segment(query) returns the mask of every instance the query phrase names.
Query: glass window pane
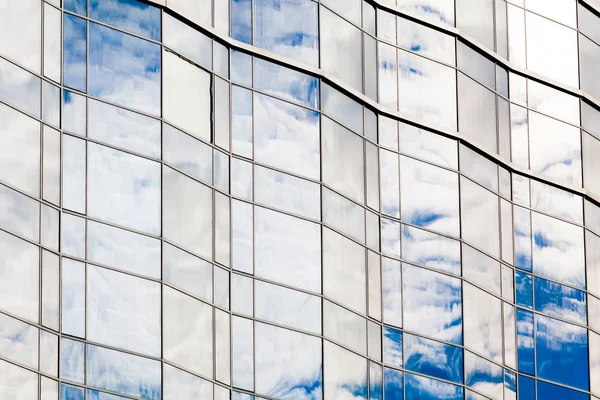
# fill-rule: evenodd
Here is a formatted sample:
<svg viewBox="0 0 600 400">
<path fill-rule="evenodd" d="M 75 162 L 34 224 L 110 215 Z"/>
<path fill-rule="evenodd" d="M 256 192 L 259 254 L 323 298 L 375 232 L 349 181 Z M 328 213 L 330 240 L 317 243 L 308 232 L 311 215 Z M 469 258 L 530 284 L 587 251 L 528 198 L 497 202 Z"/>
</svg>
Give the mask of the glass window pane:
<svg viewBox="0 0 600 400">
<path fill-rule="evenodd" d="M 499 201 L 498 196 L 461 176 L 461 200 L 462 234 L 463 239 L 483 250 L 493 256 L 499 258 L 500 254 L 500 240 Z M 480 221 L 487 221 L 483 226 Z"/>
<path fill-rule="evenodd" d="M 280 55 L 314 66 L 318 66 L 318 5 L 311 1 L 304 1 L 290 0 L 275 2 L 271 0 L 255 0 L 253 17 L 254 23 L 254 45 L 261 48 L 272 51 Z M 275 21 L 286 21 L 282 24 L 272 23 Z M 234 4 L 240 2 L 234 0 Z"/>
<path fill-rule="evenodd" d="M 402 219 L 415 225 L 457 237 L 459 236 L 459 221 L 458 178 L 456 174 L 407 157 L 401 156 L 400 177 L 401 181 Z"/>
<path fill-rule="evenodd" d="M 463 289 L 464 309 L 464 342 L 465 346 L 476 351 L 476 352 L 497 362 L 502 362 L 502 317 L 501 300 L 467 283 L 466 282 Z"/>
<path fill-rule="evenodd" d="M 362 51 L 361 31 L 343 19 L 322 6 L 320 16 L 321 68 L 327 72 L 329 72 L 361 93 L 363 88 Z"/>
<path fill-rule="evenodd" d="M 411 12 L 426 20 L 436 23 L 440 23 L 451 27 L 455 27 L 454 12 L 454 2 L 451 0 L 397 0 L 397 4 L 401 11 Z"/>
<path fill-rule="evenodd" d="M 160 348 L 161 344 L 160 284 L 89 265 L 87 271 L 86 279 L 87 283 L 86 304 L 87 339 L 96 342 L 157 357 L 161 354 Z"/>
<path fill-rule="evenodd" d="M 254 323 L 250 320 L 234 316 L 232 319 L 232 382 L 233 386 L 252 391 L 254 388 Z"/>
<path fill-rule="evenodd" d="M 461 269 L 461 255 L 460 242 L 443 236 L 438 235 L 406 225 L 402 225 L 402 255 L 403 259 L 435 269 L 456 275 L 460 275 Z M 465 260 L 465 265 L 469 261 Z"/>
<path fill-rule="evenodd" d="M 41 91 L 40 78 L 32 74 L 1 58 L 0 59 L 0 99 L 36 117 L 40 118 L 40 101 Z"/>
<path fill-rule="evenodd" d="M 254 270 L 253 262 L 254 258 L 254 251 L 253 247 L 254 241 L 253 216 L 253 205 L 237 200 L 232 200 L 231 210 L 232 232 L 232 265 L 234 269 L 252 274 Z"/>
<path fill-rule="evenodd" d="M 88 147 L 88 156 L 89 160 L 88 169 L 88 214 L 93 217 L 134 229 L 156 235 L 160 235 L 160 193 L 161 189 L 160 174 L 160 164 L 148 160 L 92 143 Z"/>
<path fill-rule="evenodd" d="M 163 52 L 163 101 L 163 117 L 176 126 L 205 141 L 210 143 L 211 133 L 210 101 L 211 83 L 211 77 L 209 73 L 198 68 L 170 52 Z"/>
<path fill-rule="evenodd" d="M 37 73 L 40 73 L 41 59 L 41 7 L 44 3 L 34 0 L 25 0 L 16 2 L 8 2 L 4 4 L 0 18 L 0 24 L 2 31 L 2 36 L 10 39 L 4 40 L 0 47 L 0 54 L 12 60 Z M 44 7 L 46 10 L 52 7 Z"/>
<path fill-rule="evenodd" d="M 462 31 L 475 39 L 480 43 L 492 50 L 494 49 L 494 0 L 488 0 L 473 2 L 466 0 L 456 0 L 456 27 Z"/>
<path fill-rule="evenodd" d="M 163 160 L 179 170 L 205 183 L 211 185 L 213 173 L 212 166 L 212 148 L 208 145 L 179 130 L 174 128 L 167 124 L 163 124 L 163 136 L 162 140 L 163 152 Z"/>
<path fill-rule="evenodd" d="M 85 344 L 82 342 L 71 340 L 63 337 L 60 341 L 60 378 L 63 379 L 79 383 L 84 383 L 85 351 Z"/>
<path fill-rule="evenodd" d="M 279 398 L 321 398 L 318 394 L 322 389 L 322 342 L 319 338 L 256 322 L 256 344 L 256 392 Z"/>
<path fill-rule="evenodd" d="M 160 40 L 161 24 L 161 14 L 160 9 L 136 0 L 90 0 L 89 7 L 90 17 L 110 25 L 114 26 L 153 40 Z"/>
<path fill-rule="evenodd" d="M 82 136 L 86 136 L 86 124 L 87 126 L 86 118 L 87 98 L 70 91 L 63 90 L 62 121 L 62 126 L 63 130 Z"/>
<path fill-rule="evenodd" d="M 328 229 L 323 229 L 323 294 L 355 310 L 364 314 L 366 311 L 366 295 L 365 290 L 366 286 L 365 267 L 365 249 L 361 246 Z"/>
<path fill-rule="evenodd" d="M 323 333 L 325 337 L 331 340 L 355 351 L 363 354 L 367 354 L 367 324 L 364 318 L 356 314 L 329 301 L 325 300 L 323 307 Z"/>
<path fill-rule="evenodd" d="M 463 74 L 458 72 L 459 124 L 459 131 L 464 133 L 478 143 L 483 145 L 493 152 L 497 152 L 496 117 L 496 97 L 494 93 Z"/>
<path fill-rule="evenodd" d="M 323 208 L 322 215 L 323 223 L 358 241 L 363 244 L 365 243 L 365 210 L 358 205 L 348 200 L 327 188 L 322 188 L 323 198 Z M 379 222 L 375 216 L 375 229 L 378 237 L 379 229 Z M 377 248 L 380 240 L 376 237 Z M 368 215 L 375 215 L 370 213 Z"/>
<path fill-rule="evenodd" d="M 458 383 L 463 383 L 463 352 L 461 348 L 445 344 L 411 335 L 404 334 L 405 369 Z"/>
<path fill-rule="evenodd" d="M 457 123 L 456 102 L 456 73 L 453 69 L 414 54 L 400 50 L 398 55 L 399 81 L 399 110 L 409 116 L 432 123 L 451 130 L 456 130 Z"/>
<path fill-rule="evenodd" d="M 212 69 L 212 40 L 192 27 L 165 13 L 163 18 L 164 22 L 163 31 L 164 36 L 163 41 L 165 45 L 196 63 L 208 69 Z"/>
<path fill-rule="evenodd" d="M 504 390 L 503 383 L 504 372 L 503 368 L 469 352 L 465 352 L 465 377 L 466 385 L 494 399 L 502 399 Z M 487 399 L 478 395 L 473 400 L 481 399 L 482 400 Z M 467 399 L 471 400 L 471 396 L 467 395 Z"/>
<path fill-rule="evenodd" d="M 61 218 L 61 249 L 64 254 L 80 258 L 85 258 L 86 222 L 84 218 L 77 217 L 70 214 L 62 213 Z"/>
<path fill-rule="evenodd" d="M 92 138 L 108 144 L 155 158 L 160 158 L 161 151 L 160 146 L 161 137 L 160 124 L 158 120 L 101 102 L 92 99 L 88 99 L 88 111 L 89 117 L 88 136 Z"/>
<path fill-rule="evenodd" d="M 34 369 L 38 369 L 38 342 L 39 330 L 33 326 L 8 316 L 4 314 L 0 314 L 0 355 L 7 359 L 29 367 Z"/>
<path fill-rule="evenodd" d="M 86 360 L 86 383 L 91 386 L 149 400 L 159 400 L 161 396 L 161 362 L 91 345 L 87 345 Z"/>
<path fill-rule="evenodd" d="M 212 201 L 213 194 L 211 189 L 169 168 L 163 168 L 163 222 L 162 231 L 164 236 L 187 249 L 199 255 L 212 259 Z"/>
<path fill-rule="evenodd" d="M 163 335 L 164 357 L 169 360 L 198 374 L 211 378 L 213 377 L 213 315 L 212 307 L 168 287 L 163 288 Z"/>
<path fill-rule="evenodd" d="M 463 388 L 458 386 L 420 376 L 406 373 L 405 376 L 405 391 L 407 399 L 432 400 L 436 400 L 441 397 L 448 400 L 462 400 L 464 397 Z"/>
<path fill-rule="evenodd" d="M 531 312 L 517 308 L 516 313 L 517 340 L 518 346 L 517 354 L 518 356 L 518 371 L 534 375 L 534 316 Z"/>
<path fill-rule="evenodd" d="M 212 398 L 213 390 L 213 384 L 210 382 L 164 363 L 163 378 L 163 400 L 178 400 L 186 398 L 196 398 L 201 399 L 208 398 Z M 114 400 L 111 398 L 106 398 L 102 397 L 96 400 Z M 88 391 L 88 399 L 90 398 Z"/>
<path fill-rule="evenodd" d="M 321 83 L 322 111 L 334 120 L 340 123 L 349 129 L 361 135 L 363 134 L 363 128 L 364 121 L 363 108 L 362 104 L 356 101 L 323 82 Z"/>
<path fill-rule="evenodd" d="M 398 109 L 398 68 L 396 50 L 397 49 L 382 42 L 378 43 L 378 68 L 379 90 L 379 103 L 384 106 L 390 108 L 394 111 Z"/>
<path fill-rule="evenodd" d="M 463 277 L 473 283 L 499 296 L 501 293 L 501 280 L 500 263 L 492 258 L 484 254 L 465 244 L 462 245 L 463 272 Z"/>
<path fill-rule="evenodd" d="M 404 323 L 404 328 L 419 333 L 435 338 L 452 342 L 458 344 L 462 344 L 462 316 L 461 307 L 462 301 L 461 280 L 420 268 L 404 263 L 402 272 Z"/>
<path fill-rule="evenodd" d="M 62 134 L 62 162 L 63 180 L 62 184 L 63 196 L 63 207 L 81 213 L 85 213 L 86 201 L 86 141 Z"/>
<path fill-rule="evenodd" d="M 404 123 L 400 123 L 399 143 L 401 152 L 408 155 L 445 167 L 458 170 L 458 160 L 457 143 L 456 141 L 434 133 Z"/>
<path fill-rule="evenodd" d="M 63 66 L 63 81 L 64 85 L 83 92 L 87 90 L 86 66 L 87 58 L 87 24 L 85 20 L 65 13 L 64 17 Z"/>
<path fill-rule="evenodd" d="M 325 340 L 324 347 L 324 399 L 327 400 L 346 398 L 350 397 L 356 400 L 366 400 L 368 395 L 367 380 L 367 360 L 351 352 L 329 342 Z"/>
<path fill-rule="evenodd" d="M 163 279 L 167 282 L 194 295 L 207 301 L 212 301 L 212 278 L 213 266 L 207 262 L 165 242 L 163 245 Z"/>
<path fill-rule="evenodd" d="M 259 207 L 255 207 L 255 274 L 260 277 L 284 284 L 318 293 L 321 293 L 321 230 L 320 225 Z"/>
<path fill-rule="evenodd" d="M 4 182 L 28 193 L 36 197 L 40 197 L 40 123 L 29 117 L 7 106 L 0 104 L 0 138 L 0 179 Z"/>
<path fill-rule="evenodd" d="M 58 256 L 45 250 L 42 250 L 42 324 L 56 331 L 59 331 L 59 315 L 60 311 L 59 306 L 60 297 L 59 258 Z M 19 287 L 19 290 L 23 291 L 23 287 Z M 21 264 L 20 270 L 24 269 Z"/>
<path fill-rule="evenodd" d="M 451 65 L 455 65 L 455 41 L 453 37 L 444 33 L 408 19 L 398 17 L 397 26 L 398 36 L 398 46 L 417 53 Z"/>
<path fill-rule="evenodd" d="M 267 96 L 256 93 L 254 97 L 254 113 L 255 141 L 254 156 L 256 161 L 313 179 L 319 179 L 319 114 L 315 111 L 308 110 Z"/>
</svg>

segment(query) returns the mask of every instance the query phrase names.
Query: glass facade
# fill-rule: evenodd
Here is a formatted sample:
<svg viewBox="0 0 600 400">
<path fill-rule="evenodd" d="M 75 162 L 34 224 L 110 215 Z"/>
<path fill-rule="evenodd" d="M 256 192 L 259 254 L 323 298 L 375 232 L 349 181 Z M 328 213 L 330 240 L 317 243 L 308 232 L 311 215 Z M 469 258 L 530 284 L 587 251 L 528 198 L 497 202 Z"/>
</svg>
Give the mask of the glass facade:
<svg viewBox="0 0 600 400">
<path fill-rule="evenodd" d="M 0 0 L 0 400 L 177 400 L 190 399 L 411 400 L 415 399 L 506 400 L 600 399 L 600 49 L 600 0 L 34 0 Z"/>
</svg>

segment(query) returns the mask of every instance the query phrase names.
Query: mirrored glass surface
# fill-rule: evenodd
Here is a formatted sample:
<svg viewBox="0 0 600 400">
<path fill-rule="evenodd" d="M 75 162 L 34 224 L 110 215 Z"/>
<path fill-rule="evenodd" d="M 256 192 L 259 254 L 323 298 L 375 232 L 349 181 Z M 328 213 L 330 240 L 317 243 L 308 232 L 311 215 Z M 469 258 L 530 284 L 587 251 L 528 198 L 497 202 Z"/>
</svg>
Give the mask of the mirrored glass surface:
<svg viewBox="0 0 600 400">
<path fill-rule="evenodd" d="M 167 124 L 163 124 L 163 137 L 162 141 L 163 153 L 163 160 L 183 172 L 207 184 L 211 184 L 213 175 L 212 166 L 212 148 L 206 144 L 181 131 L 174 128 Z"/>
<path fill-rule="evenodd" d="M 321 229 L 319 225 L 259 207 L 255 207 L 255 259 L 256 265 L 255 274 L 266 279 L 317 293 L 321 291 Z"/>
<path fill-rule="evenodd" d="M 213 383 L 193 375 L 180 369 L 165 364 L 163 372 L 163 400 L 177 400 L 183 398 L 212 398 L 213 390 Z M 112 397 L 105 399 L 108 400 L 112 400 Z M 96 400 L 104 400 L 104 398 L 100 398 Z"/>
<path fill-rule="evenodd" d="M 504 374 L 503 368 L 467 351 L 464 356 L 465 368 L 465 381 L 466 385 L 493 399 L 501 400 L 503 398 L 504 386 L 503 380 Z M 479 399 L 484 400 L 483 396 L 472 397 L 467 394 L 467 399 L 473 398 L 475 400 Z"/>
<path fill-rule="evenodd" d="M 367 399 L 368 395 L 367 378 L 367 360 L 328 341 L 324 341 L 324 400 L 343 398 L 350 396 L 357 400 Z"/>
<path fill-rule="evenodd" d="M 407 399 L 412 399 L 433 400 L 441 398 L 452 400 L 462 400 L 464 395 L 462 387 L 424 377 L 406 373 L 405 376 L 405 393 Z"/>
<path fill-rule="evenodd" d="M 38 365 L 38 340 L 39 330 L 33 326 L 25 323 L 16 319 L 0 313 L 0 356 L 31 368 L 37 369 Z"/>
<path fill-rule="evenodd" d="M 536 310 L 561 319 L 585 325 L 587 322 L 587 316 L 586 297 L 584 292 L 536 277 L 534 280 L 534 288 L 535 308 Z"/>
<path fill-rule="evenodd" d="M 232 354 L 231 362 L 232 368 L 232 384 L 236 387 L 248 390 L 254 390 L 254 325 L 253 321 L 247 319 L 233 316 L 231 320 Z"/>
<path fill-rule="evenodd" d="M 457 145 L 456 141 L 434 133 L 404 123 L 400 123 L 399 138 L 400 151 L 405 154 L 445 167 L 453 169 L 458 169 L 458 160 Z"/>
<path fill-rule="evenodd" d="M 437 124 L 447 129 L 456 130 L 456 73 L 453 69 L 405 51 L 398 51 L 398 79 L 399 111 L 421 120 L 426 120 L 433 124 Z"/>
<path fill-rule="evenodd" d="M 148 160 L 92 143 L 88 147 L 88 182 L 87 186 L 88 194 L 88 214 L 93 217 L 134 229 L 156 235 L 160 234 L 160 214 L 161 210 L 160 197 L 161 186 L 160 177 L 160 164 Z"/>
<path fill-rule="evenodd" d="M 363 208 L 332 191 L 323 187 L 322 192 L 323 208 L 322 212 L 323 222 L 330 227 L 358 241 L 363 244 L 365 243 L 365 212 Z M 374 226 L 376 236 L 373 240 L 378 248 L 379 240 L 379 223 L 376 216 L 375 217 L 372 226 Z M 368 215 L 375 215 L 369 213 Z"/>
<path fill-rule="evenodd" d="M 459 344 L 462 344 L 462 313 L 461 309 L 462 299 L 461 280 L 404 263 L 402 271 L 402 281 L 404 324 L 405 329 L 439 339 Z"/>
<path fill-rule="evenodd" d="M 162 114 L 165 119 L 187 132 L 209 143 L 211 137 L 210 122 L 210 102 L 211 80 L 210 74 L 186 61 L 172 53 L 164 51 L 162 58 L 163 67 Z M 157 93 L 160 96 L 160 85 Z M 160 73 L 160 63 L 157 67 Z M 161 84 L 159 79 L 156 84 Z M 156 104 L 160 107 L 160 101 Z"/>
<path fill-rule="evenodd" d="M 492 258 L 476 250 L 470 246 L 463 244 L 462 249 L 462 261 L 463 277 L 473 283 L 497 295 L 500 295 L 501 291 L 500 263 Z"/>
<path fill-rule="evenodd" d="M 256 161 L 290 172 L 302 175 L 312 179 L 319 179 L 319 116 L 317 112 L 306 109 L 264 95 L 254 94 L 254 116 L 255 140 L 254 157 Z"/>
<path fill-rule="evenodd" d="M 185 56 L 197 64 L 212 70 L 212 39 L 196 30 L 190 26 L 167 14 L 164 14 L 163 23 L 164 23 L 163 30 L 163 43 L 171 49 Z"/>
<path fill-rule="evenodd" d="M 156 283 L 94 266 L 88 266 L 86 277 L 87 286 L 86 297 L 86 319 L 87 339 L 99 343 L 157 357 L 161 354 L 160 349 L 161 337 L 160 286 Z"/>
<path fill-rule="evenodd" d="M 256 392 L 279 398 L 289 398 L 320 399 L 322 387 L 322 341 L 315 337 L 260 323 L 256 323 Z"/>
<path fill-rule="evenodd" d="M 421 24 L 401 17 L 397 19 L 397 33 L 398 46 L 411 51 L 443 62 L 450 65 L 455 65 L 455 40 L 450 36 Z"/>
<path fill-rule="evenodd" d="M 87 125 L 86 110 L 87 98 L 70 91 L 63 90 L 62 109 L 62 129 L 69 132 L 82 136 L 86 136 L 86 123 Z"/>
<path fill-rule="evenodd" d="M 164 167 L 163 172 L 162 232 L 165 237 L 193 252 L 212 259 L 212 231 L 211 227 L 213 222 L 212 207 L 212 190 L 205 186 L 177 172 L 170 168 Z"/>
<path fill-rule="evenodd" d="M 483 250 L 487 253 L 495 257 L 500 257 L 500 239 L 499 204 L 498 196 L 482 187 L 461 176 L 461 209 L 462 235 L 463 239 Z M 481 225 L 481 221 L 486 221 L 485 225 Z"/>
<path fill-rule="evenodd" d="M 400 178 L 402 206 L 401 218 L 405 221 L 421 227 L 457 237 L 459 236 L 458 178 L 456 174 L 407 157 L 400 156 Z"/>
<path fill-rule="evenodd" d="M 536 314 L 535 320 L 536 326 L 535 340 L 536 344 L 536 371 L 538 377 L 587 391 L 589 387 L 588 346 L 588 337 L 586 329 Z"/>
<path fill-rule="evenodd" d="M 403 11 L 411 12 L 427 20 L 435 23 L 439 23 L 453 27 L 455 26 L 454 13 L 454 2 L 451 0 L 397 0 L 398 7 Z"/>
<path fill-rule="evenodd" d="M 405 369 L 458 383 L 463 383 L 463 353 L 462 349 L 412 335 L 404 334 L 404 351 Z"/>
<path fill-rule="evenodd" d="M 87 61 L 87 24 L 85 20 L 68 14 L 64 15 L 64 22 L 63 27 L 64 31 L 63 48 L 63 84 L 71 88 L 85 93 L 87 89 L 87 69 L 86 65 Z M 66 3 L 64 7 L 68 9 Z"/>
<path fill-rule="evenodd" d="M 212 300 L 212 291 L 213 266 L 207 262 L 193 255 L 167 243 L 163 243 L 163 279 L 167 282 L 197 297 L 210 301 Z"/>
<path fill-rule="evenodd" d="M 62 189 L 63 207 L 81 213 L 85 213 L 86 201 L 86 141 L 70 136 L 62 134 L 62 168 L 63 174 L 62 179 Z"/>
<path fill-rule="evenodd" d="M 253 246 L 254 240 L 253 215 L 253 205 L 237 200 L 232 200 L 231 211 L 231 221 L 232 239 L 231 243 L 232 263 L 232 267 L 237 270 L 252 274 L 254 270 L 253 260 L 254 256 L 254 250 Z"/>
<path fill-rule="evenodd" d="M 41 55 L 41 15 L 43 3 L 38 2 L 34 0 L 25 0 L 20 2 L 9 2 L 3 7 L 3 11 L 0 17 L 0 32 L 2 36 L 11 39 L 3 41 L 0 47 L 0 54 L 16 62 L 37 73 L 40 73 Z M 60 32 L 60 12 L 59 14 L 58 27 L 58 32 Z M 45 12 L 49 7 L 44 7 Z"/>
<path fill-rule="evenodd" d="M 364 123 L 363 107 L 360 103 L 356 101 L 323 82 L 322 81 L 321 88 L 322 111 L 333 119 L 355 132 L 361 135 L 363 134 L 363 121 Z"/>
<path fill-rule="evenodd" d="M 89 17 L 113 26 L 153 40 L 160 40 L 161 24 L 161 17 L 160 9 L 136 0 L 111 0 L 107 1 L 101 0 L 90 0 L 89 5 Z"/>
<path fill-rule="evenodd" d="M 161 362 L 87 344 L 86 353 L 86 381 L 88 385 L 94 387 L 141 398 L 147 400 L 159 400 L 161 396 Z"/>
<path fill-rule="evenodd" d="M 384 106 L 394 110 L 398 109 L 398 61 L 396 48 L 382 42 L 378 42 L 378 68 L 379 90 L 379 103 Z"/>
<path fill-rule="evenodd" d="M 502 362 L 502 317 L 501 300 L 467 283 L 463 286 L 464 340 L 465 347 L 472 349 L 478 353 L 498 362 Z"/>
<path fill-rule="evenodd" d="M 43 249 L 42 254 L 42 290 L 41 294 L 42 298 L 42 311 L 41 320 L 43 325 L 49 327 L 55 331 L 59 331 L 60 311 L 59 305 L 60 297 L 60 280 L 59 276 L 60 272 L 60 260 L 58 256 Z M 21 286 L 18 290 L 22 290 Z M 24 267 L 20 266 L 21 270 Z"/>
<path fill-rule="evenodd" d="M 0 127 L 0 180 L 37 197 L 40 197 L 40 123 L 29 117 L 7 106 L 0 104 L 0 118 L 3 122 Z"/>
<path fill-rule="evenodd" d="M 361 31 L 354 26 L 325 8 L 321 8 L 320 19 L 321 68 L 327 72 L 331 73 L 338 78 L 355 89 L 362 92 L 363 84 Z"/>
<path fill-rule="evenodd" d="M 104 142 L 108 144 L 145 155 L 150 157 L 159 158 L 161 153 L 160 144 L 160 121 L 120 108 L 96 100 L 88 99 L 88 116 L 89 120 L 88 133 L 88 137 Z"/>
<path fill-rule="evenodd" d="M 323 307 L 323 335 L 327 338 L 348 348 L 363 354 L 367 354 L 367 327 L 366 320 L 358 315 L 329 301 L 325 300 Z"/>
<path fill-rule="evenodd" d="M 516 311 L 517 343 L 518 367 L 519 372 L 522 372 L 534 375 L 534 316 L 531 312 L 517 308 Z"/>
<path fill-rule="evenodd" d="M 534 242 L 533 253 L 533 271 L 543 277 L 573 285 L 580 288 L 585 288 L 584 242 L 583 229 L 568 223 L 533 212 L 532 217 L 532 229 Z"/>
<path fill-rule="evenodd" d="M 517 305 L 531 309 L 533 306 L 533 283 L 531 275 L 519 271 L 515 271 L 515 297 Z"/>
<path fill-rule="evenodd" d="M 458 73 L 458 111 L 459 131 L 464 133 L 477 142 L 477 144 L 482 144 L 490 150 L 496 153 L 497 147 L 496 122 L 496 97 L 493 92 L 461 73 Z"/>
<path fill-rule="evenodd" d="M 60 378 L 70 381 L 80 383 L 84 383 L 84 369 L 85 363 L 84 359 L 85 355 L 85 343 L 65 338 L 61 338 L 60 343 Z"/>
<path fill-rule="evenodd" d="M 406 225 L 402 225 L 402 255 L 403 259 L 435 269 L 456 275 L 460 275 L 461 267 L 461 251 L 459 242 L 443 236 L 438 235 Z"/>
</svg>

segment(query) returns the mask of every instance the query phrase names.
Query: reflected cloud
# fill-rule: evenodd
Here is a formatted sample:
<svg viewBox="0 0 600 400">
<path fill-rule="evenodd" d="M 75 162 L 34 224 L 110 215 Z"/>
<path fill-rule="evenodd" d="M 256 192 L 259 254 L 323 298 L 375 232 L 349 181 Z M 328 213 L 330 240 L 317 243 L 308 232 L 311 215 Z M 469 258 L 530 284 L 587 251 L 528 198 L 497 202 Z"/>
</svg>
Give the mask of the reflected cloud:
<svg viewBox="0 0 600 400">
<path fill-rule="evenodd" d="M 312 66 L 317 66 L 319 50 L 318 45 L 319 38 L 318 31 L 318 5 L 314 2 L 299 0 L 278 1 L 274 0 L 256 0 L 254 6 L 254 45 L 281 55 Z"/>
<path fill-rule="evenodd" d="M 256 392 L 282 399 L 317 400 L 322 399 L 322 363 L 321 359 L 322 349 L 321 340 L 314 337 L 256 322 Z"/>
<path fill-rule="evenodd" d="M 312 179 L 319 179 L 320 152 L 319 145 L 319 114 L 315 112 L 263 95 L 256 93 L 254 94 L 255 160 L 284 170 L 305 176 Z"/>
<path fill-rule="evenodd" d="M 536 277 L 534 286 L 535 290 L 535 309 L 546 314 L 566 320 L 585 325 L 587 321 L 587 317 L 586 297 L 585 292 L 574 289 Z"/>
<path fill-rule="evenodd" d="M 488 361 L 469 352 L 465 352 L 465 381 L 466 385 L 485 395 L 497 400 L 503 400 L 503 378 L 504 372 L 502 368 Z"/>
<path fill-rule="evenodd" d="M 455 24 L 454 19 L 454 2 L 451 0 L 398 0 L 398 7 L 403 11 L 407 11 L 416 14 L 425 19 L 434 22 L 440 23 L 454 27 Z"/>
<path fill-rule="evenodd" d="M 460 280 L 414 266 L 403 264 L 403 292 L 404 328 L 409 330 L 427 335 L 442 340 L 462 344 L 462 318 L 461 303 L 462 286 Z"/>
<path fill-rule="evenodd" d="M 361 357 L 327 341 L 324 341 L 324 374 L 325 378 L 324 387 L 324 391 L 325 399 L 366 400 L 368 395 L 367 378 L 367 360 Z"/>
<path fill-rule="evenodd" d="M 161 90 L 160 86 L 161 60 L 160 46 L 91 22 L 90 27 L 89 94 L 97 97 L 155 115 L 160 115 L 160 98 Z"/>
<path fill-rule="evenodd" d="M 30 325 L 8 316 L 4 314 L 0 313 L 0 356 L 27 366 L 34 369 L 38 368 L 38 329 Z"/>
<path fill-rule="evenodd" d="M 462 400 L 464 395 L 462 387 L 431 379 L 407 373 L 405 375 L 405 393 L 407 399 L 432 400 Z"/>
<path fill-rule="evenodd" d="M 136 0 L 90 0 L 89 6 L 90 18 L 92 18 L 116 27 L 148 38 L 154 40 L 160 40 L 161 34 L 161 13 L 160 9 Z"/>
<path fill-rule="evenodd" d="M 402 253 L 403 259 L 435 269 L 456 275 L 460 275 L 461 271 L 461 253 L 460 242 L 406 225 L 402 225 Z"/>
</svg>

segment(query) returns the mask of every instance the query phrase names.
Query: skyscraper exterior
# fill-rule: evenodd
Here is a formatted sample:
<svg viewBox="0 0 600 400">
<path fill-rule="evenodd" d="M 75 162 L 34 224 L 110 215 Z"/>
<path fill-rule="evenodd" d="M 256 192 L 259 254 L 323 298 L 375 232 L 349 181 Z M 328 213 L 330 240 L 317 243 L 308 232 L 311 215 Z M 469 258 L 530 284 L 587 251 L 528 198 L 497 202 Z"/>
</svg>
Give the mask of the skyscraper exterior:
<svg viewBox="0 0 600 400">
<path fill-rule="evenodd" d="M 0 400 L 277 400 L 600 400 L 600 0 L 59 0 L 0 0 Z"/>
</svg>

